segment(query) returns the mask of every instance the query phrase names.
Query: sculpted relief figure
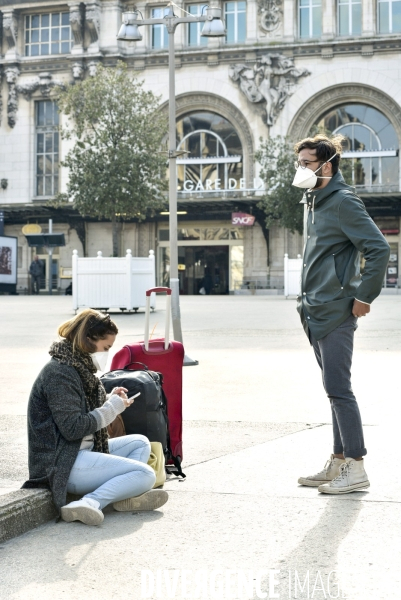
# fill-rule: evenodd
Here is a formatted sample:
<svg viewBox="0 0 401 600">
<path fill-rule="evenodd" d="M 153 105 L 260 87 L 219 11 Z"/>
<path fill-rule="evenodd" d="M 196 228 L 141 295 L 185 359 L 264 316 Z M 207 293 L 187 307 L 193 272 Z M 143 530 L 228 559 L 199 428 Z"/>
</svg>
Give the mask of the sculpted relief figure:
<svg viewBox="0 0 401 600">
<path fill-rule="evenodd" d="M 280 24 L 281 20 L 282 10 L 281 11 L 282 0 L 258 0 L 258 13 L 260 16 L 260 25 L 262 29 L 268 32 L 272 32 L 276 30 Z"/>
<path fill-rule="evenodd" d="M 18 107 L 18 97 L 16 88 L 18 77 L 20 73 L 19 69 L 15 65 L 14 67 L 10 67 L 5 70 L 5 75 L 9 90 L 8 96 L 7 107 L 7 112 L 8 124 L 10 128 L 14 127 L 16 123 L 16 119 Z"/>
<path fill-rule="evenodd" d="M 256 103 L 265 102 L 266 118 L 266 123 L 269 128 L 274 124 L 288 97 L 294 93 L 296 84 L 299 78 L 311 74 L 306 68 L 296 68 L 292 59 L 279 54 L 268 54 L 261 57 L 254 66 L 253 68 L 243 64 L 238 64 L 230 67 L 229 75 L 232 80 L 238 83 L 241 90 L 251 103 Z"/>
<path fill-rule="evenodd" d="M 43 97 L 47 97 L 49 96 L 53 88 L 57 86 L 65 89 L 63 82 L 53 79 L 52 74 L 48 72 L 39 73 L 39 74 L 36 78 L 26 83 L 17 86 L 17 92 L 22 94 L 29 101 L 33 93 L 39 90 Z"/>
<path fill-rule="evenodd" d="M 6 80 L 8 85 L 8 90 L 7 113 L 9 127 L 12 128 L 16 125 L 18 109 L 18 103 L 19 95 L 22 94 L 26 100 L 30 100 L 33 94 L 38 90 L 43 97 L 49 97 L 53 88 L 57 86 L 65 89 L 63 82 L 58 80 L 53 79 L 52 74 L 45 72 L 41 73 L 34 79 L 22 84 L 18 84 L 18 80 L 20 72 L 17 66 L 10 66 L 4 70 Z"/>
<path fill-rule="evenodd" d="M 73 77 L 75 81 L 79 80 L 83 78 L 84 71 L 84 67 L 82 63 L 78 62 L 77 62 L 73 64 L 71 68 Z"/>
</svg>

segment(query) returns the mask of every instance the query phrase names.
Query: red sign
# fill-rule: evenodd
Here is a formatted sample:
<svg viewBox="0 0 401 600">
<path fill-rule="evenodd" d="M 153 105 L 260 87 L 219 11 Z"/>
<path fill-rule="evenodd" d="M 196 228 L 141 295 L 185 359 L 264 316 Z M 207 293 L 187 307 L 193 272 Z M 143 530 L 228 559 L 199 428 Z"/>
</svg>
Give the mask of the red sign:
<svg viewBox="0 0 401 600">
<path fill-rule="evenodd" d="M 232 225 L 237 226 L 253 226 L 255 221 L 255 217 L 251 215 L 244 213 L 236 212 L 238 213 L 232 213 Z"/>
</svg>

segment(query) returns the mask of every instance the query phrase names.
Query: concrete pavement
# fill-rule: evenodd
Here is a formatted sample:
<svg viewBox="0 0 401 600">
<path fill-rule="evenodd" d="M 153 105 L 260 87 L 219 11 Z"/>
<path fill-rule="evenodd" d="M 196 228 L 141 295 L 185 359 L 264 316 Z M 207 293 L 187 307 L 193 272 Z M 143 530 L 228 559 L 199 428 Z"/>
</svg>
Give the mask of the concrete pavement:
<svg viewBox="0 0 401 600">
<path fill-rule="evenodd" d="M 48 523 L 1 546 L 0 599 L 73 598 L 105 599 L 174 598 L 198 597 L 211 598 L 240 597 L 316 598 L 343 597 L 353 600 L 399 599 L 400 513 L 401 484 L 396 461 L 399 432 L 399 368 L 401 352 L 401 296 L 383 296 L 374 303 L 371 315 L 361 321 L 357 334 L 353 376 L 364 422 L 368 456 L 366 460 L 371 489 L 338 498 L 319 495 L 315 489 L 296 486 L 297 477 L 320 470 L 330 452 L 330 411 L 322 391 L 317 367 L 295 312 L 294 301 L 278 297 L 182 297 L 183 330 L 187 353 L 200 361 L 200 366 L 184 369 L 184 447 L 187 482 L 169 481 L 170 502 L 153 514 L 116 513 L 108 509 L 103 526 L 91 529 L 78 523 Z M 4 490 L 16 488 L 25 476 L 24 416 L 30 385 L 43 362 L 58 323 L 72 315 L 69 298 L 0 297 L 4 324 L 4 342 L 0 349 L 2 395 L 0 399 L 1 452 L 0 483 Z M 119 315 L 115 318 L 121 331 L 115 349 L 142 335 L 144 314 Z M 158 309 L 150 318 L 162 334 L 164 313 L 162 300 L 158 300 Z M 243 577 L 249 576 L 253 587 L 233 595 Z"/>
</svg>

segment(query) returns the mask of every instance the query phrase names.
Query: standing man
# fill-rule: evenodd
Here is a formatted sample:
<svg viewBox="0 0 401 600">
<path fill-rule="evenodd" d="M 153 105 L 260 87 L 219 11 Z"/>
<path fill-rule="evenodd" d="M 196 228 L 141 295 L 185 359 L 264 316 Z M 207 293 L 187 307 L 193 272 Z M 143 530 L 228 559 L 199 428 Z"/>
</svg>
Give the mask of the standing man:
<svg viewBox="0 0 401 600">
<path fill-rule="evenodd" d="M 345 182 L 339 170 L 343 136 L 328 137 L 324 135 L 317 135 L 312 138 L 307 138 L 296 144 L 295 148 L 298 158 L 293 185 L 306 189 L 302 202 L 307 206 L 306 233 L 300 294 L 297 308 L 305 331 L 313 348 L 318 364 L 321 369 L 324 388 L 331 404 L 334 442 L 333 453 L 323 469 L 315 475 L 299 478 L 298 484 L 317 487 L 320 493 L 343 494 L 367 488 L 370 484 L 364 466 L 363 458 L 366 454 L 360 413 L 351 385 L 351 373 L 354 333 L 357 327 L 357 320 L 370 312 L 370 305 L 380 293 L 390 251 L 388 243 L 368 214 L 362 201 Z M 366 261 L 363 276 L 360 275 L 360 252 Z"/>
<path fill-rule="evenodd" d="M 32 294 L 39 294 L 40 288 L 40 280 L 43 275 L 43 266 L 42 261 L 40 261 L 38 256 L 35 256 L 30 266 L 29 272 L 32 278 Z"/>
</svg>

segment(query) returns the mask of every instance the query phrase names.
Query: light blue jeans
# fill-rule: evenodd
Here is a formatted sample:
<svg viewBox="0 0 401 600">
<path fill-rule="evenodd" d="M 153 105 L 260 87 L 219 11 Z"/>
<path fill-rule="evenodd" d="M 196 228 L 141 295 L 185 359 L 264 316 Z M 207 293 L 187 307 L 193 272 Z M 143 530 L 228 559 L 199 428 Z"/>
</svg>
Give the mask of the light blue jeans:
<svg viewBox="0 0 401 600">
<path fill-rule="evenodd" d="M 152 489 L 156 479 L 153 469 L 147 464 L 150 454 L 150 442 L 144 435 L 135 434 L 116 438 L 109 440 L 109 454 L 105 454 L 86 450 L 80 450 L 73 466 L 68 481 L 67 492 L 93 499 L 99 502 L 101 509 L 111 503 L 140 495 Z"/>
</svg>

